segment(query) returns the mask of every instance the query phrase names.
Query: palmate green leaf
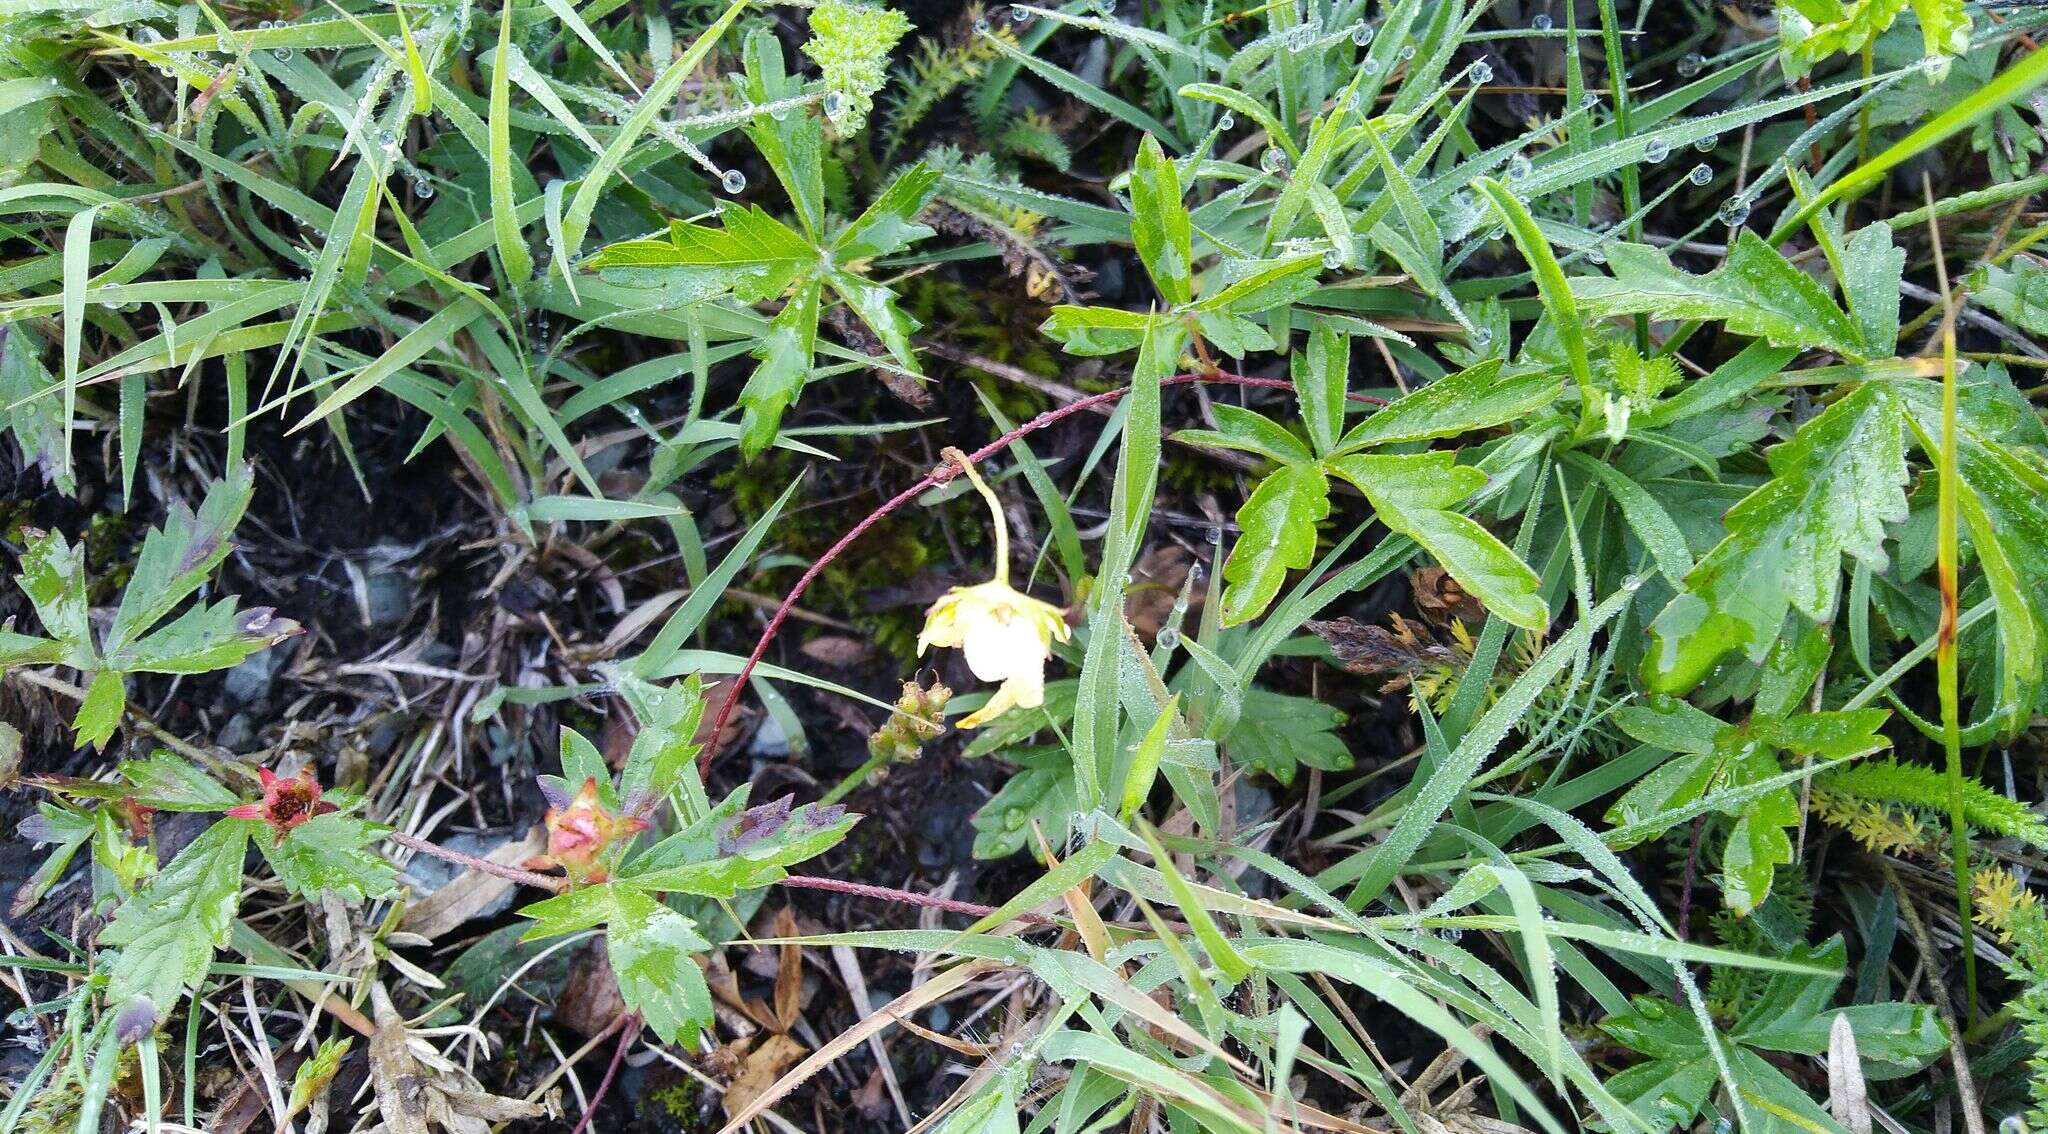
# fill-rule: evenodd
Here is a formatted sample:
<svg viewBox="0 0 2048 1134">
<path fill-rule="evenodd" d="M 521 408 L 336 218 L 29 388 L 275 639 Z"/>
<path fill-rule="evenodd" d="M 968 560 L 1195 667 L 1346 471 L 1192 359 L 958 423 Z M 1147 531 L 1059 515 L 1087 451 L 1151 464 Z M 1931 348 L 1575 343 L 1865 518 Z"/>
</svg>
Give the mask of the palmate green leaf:
<svg viewBox="0 0 2048 1134">
<path fill-rule="evenodd" d="M 1607 820 L 1623 828 L 1716 795 L 1764 783 L 1783 773 L 1777 752 L 1830 760 L 1851 759 L 1883 749 L 1890 743 L 1879 731 L 1890 713 L 1871 709 L 1804 713 L 1786 717 L 1759 716 L 1745 725 L 1724 725 L 1714 717 L 1677 698 L 1657 697 L 1617 710 L 1614 722 L 1635 740 L 1687 754 L 1666 762 L 1639 780 L 1608 809 Z M 1726 904 L 1739 914 L 1749 914 L 1768 896 L 1777 867 L 1791 862 L 1793 848 L 1786 830 L 1800 821 L 1798 798 L 1788 786 L 1757 793 L 1742 793 L 1718 810 L 1735 820 L 1723 852 L 1720 882 Z M 1644 829 L 1631 843 L 1658 833 Z"/>
<path fill-rule="evenodd" d="M 639 1013 L 666 1043 L 694 1044 L 700 1028 L 711 1020 L 712 1002 L 696 955 L 710 949 L 710 943 L 697 933 L 694 922 L 642 891 L 615 881 L 574 890 L 521 909 L 520 914 L 536 920 L 521 940 L 530 941 L 600 926 L 605 927 L 607 955 L 627 1008 Z"/>
<path fill-rule="evenodd" d="M 1877 572 L 1885 568 L 1885 525 L 1906 519 L 1904 416 L 1897 400 L 1872 383 L 1853 390 L 1768 453 L 1773 479 L 1736 504 L 1726 516 L 1727 536 L 1686 575 L 1686 588 L 1656 618 L 1645 673 L 1654 689 L 1676 693 L 1691 689 L 1728 652 L 1740 650 L 1752 661 L 1761 663 L 1790 608 L 1822 623 L 1832 616 L 1838 592 L 1841 556 L 1848 553 Z"/>
<path fill-rule="evenodd" d="M 1156 138 L 1149 134 L 1143 137 L 1130 179 L 1133 240 L 1140 259 L 1166 303 L 1176 306 L 1188 303 L 1192 297 L 1191 221 L 1183 200 L 1178 167 L 1165 155 Z"/>
<path fill-rule="evenodd" d="M 1470 593 L 1479 598 L 1486 608 L 1511 624 L 1528 630 L 1541 630 L 1549 624 L 1549 611 L 1541 596 L 1539 577 L 1497 538 L 1468 516 L 1449 510 L 1486 484 L 1486 475 L 1475 467 L 1456 464 L 1454 452 L 1428 452 L 1416 454 L 1352 454 L 1331 459 L 1324 467 L 1365 492 L 1381 522 L 1394 532 L 1408 536 L 1432 555 Z"/>
<path fill-rule="evenodd" d="M 704 711 L 701 675 L 693 674 L 672 688 L 654 684 L 623 670 L 609 674 L 620 695 L 628 702 L 639 725 L 619 780 L 618 793 L 628 811 L 639 815 L 654 794 L 672 792 L 701 750 L 695 739 Z"/>
<path fill-rule="evenodd" d="M 976 833 L 972 852 L 977 859 L 998 859 L 1029 849 L 1038 854 L 1033 823 L 1053 846 L 1064 846 L 1068 841 L 1072 820 L 1079 810 L 1075 791 L 1073 763 L 1065 751 L 1057 748 L 1008 749 L 1002 759 L 1018 765 L 997 792 L 970 817 Z M 1071 687 L 1067 704 L 1071 710 Z"/>
<path fill-rule="evenodd" d="M 676 890 L 728 898 L 734 890 L 765 885 L 782 876 L 782 868 L 814 857 L 840 842 L 860 817 L 848 814 L 843 806 L 814 804 L 793 807 L 789 796 L 746 809 L 747 789 L 735 791 L 708 814 L 629 860 L 619 874 L 622 881 L 645 889 Z"/>
<path fill-rule="evenodd" d="M 1241 534 L 1222 573 L 1226 582 L 1222 609 L 1224 625 L 1238 625 L 1264 612 L 1283 584 L 1289 571 L 1307 568 L 1313 560 L 1319 522 L 1330 512 L 1328 483 L 1321 469 L 1312 463 L 1287 464 L 1262 480 L 1236 514 Z"/>
<path fill-rule="evenodd" d="M 1693 275 L 1676 268 L 1664 251 L 1642 245 L 1621 243 L 1611 246 L 1607 258 L 1613 277 L 1575 276 L 1568 282 L 1586 318 L 1649 314 L 1661 319 L 1719 320 L 1732 332 L 1786 347 L 1826 349 L 1854 361 L 1891 353 L 1890 346 L 1874 352 L 1861 329 L 1833 300 L 1822 287 L 1754 233 L 1744 229 L 1722 265 L 1706 275 Z"/>
<path fill-rule="evenodd" d="M 386 829 L 354 815 L 334 812 L 315 816 L 292 828 L 281 842 L 259 837 L 257 843 L 268 862 L 293 893 L 316 899 L 323 893 L 331 893 L 345 901 L 360 902 L 396 892 L 396 869 L 375 850 Z"/>
<path fill-rule="evenodd" d="M 1291 785 L 1301 766 L 1331 772 L 1347 770 L 1354 765 L 1348 744 L 1334 730 L 1346 720 L 1344 714 L 1313 698 L 1294 696 L 1254 687 L 1244 691 L 1240 717 L 1221 743 L 1235 764 L 1270 776 L 1282 785 Z"/>
<path fill-rule="evenodd" d="M 1446 376 L 1401 397 L 1353 426 L 1335 448 L 1341 454 L 1380 445 L 1445 437 L 1522 420 L 1554 402 L 1563 388 L 1557 375 L 1539 371 L 1503 374 L 1503 360 L 1489 359 L 1471 368 Z"/>
<path fill-rule="evenodd" d="M 2036 335 L 2048 335 L 2048 270 L 2031 259 L 2017 258 L 2003 265 L 1986 265 L 1970 277 L 1969 290 L 1973 301 L 1999 314 L 2023 330 Z"/>
<path fill-rule="evenodd" d="M 176 1005 L 186 989 L 197 987 L 217 949 L 226 943 L 239 903 L 242 861 L 251 832 L 262 828 L 254 821 L 224 818 L 205 830 L 137 894 L 126 901 L 100 936 L 100 945 L 120 950 L 109 967 L 108 1001 L 122 1006 L 137 998 L 147 999 L 159 1021 Z"/>
</svg>

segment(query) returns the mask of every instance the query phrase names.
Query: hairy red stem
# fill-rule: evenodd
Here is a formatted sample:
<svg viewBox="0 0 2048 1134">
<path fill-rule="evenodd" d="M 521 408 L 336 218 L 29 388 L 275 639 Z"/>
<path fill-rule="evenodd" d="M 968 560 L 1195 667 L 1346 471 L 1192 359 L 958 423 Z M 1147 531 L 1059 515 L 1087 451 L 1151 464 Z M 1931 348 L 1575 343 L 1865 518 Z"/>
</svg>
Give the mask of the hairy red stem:
<svg viewBox="0 0 2048 1134">
<path fill-rule="evenodd" d="M 572 1130 L 570 1134 L 581 1134 L 589 1126 L 612 1085 L 625 1053 L 640 1031 L 642 1019 L 638 1012 L 627 1012 L 618 1018 L 617 1025 L 620 1030 L 620 1038 L 603 1077 L 585 1109 L 582 1117 Z"/>
<path fill-rule="evenodd" d="M 880 506 L 852 527 L 808 567 L 771 616 L 748 659 L 724 693 L 710 732 L 711 739 L 699 757 L 699 776 L 708 776 L 710 763 L 742 689 L 793 608 L 819 574 L 865 532 L 896 509 L 927 490 L 946 483 L 959 474 L 958 466 L 948 461 Z M 996 454 L 1020 438 L 1077 413 L 1117 400 L 1131 392 L 1129 386 L 1080 399 L 1047 411 L 1013 429 L 968 455 L 969 462 L 978 462 Z M 1160 386 L 1213 383 L 1272 389 L 1293 389 L 1287 380 L 1254 377 L 1219 371 L 1205 374 L 1181 374 L 1162 379 Z M 1384 405 L 1385 400 L 1364 395 L 1346 394 L 1348 400 Z"/>
<path fill-rule="evenodd" d="M 461 865 L 469 869 L 554 892 L 562 892 L 567 886 L 567 879 L 508 866 L 475 856 L 448 849 L 396 830 L 385 833 L 385 838 L 415 851 Z"/>
</svg>

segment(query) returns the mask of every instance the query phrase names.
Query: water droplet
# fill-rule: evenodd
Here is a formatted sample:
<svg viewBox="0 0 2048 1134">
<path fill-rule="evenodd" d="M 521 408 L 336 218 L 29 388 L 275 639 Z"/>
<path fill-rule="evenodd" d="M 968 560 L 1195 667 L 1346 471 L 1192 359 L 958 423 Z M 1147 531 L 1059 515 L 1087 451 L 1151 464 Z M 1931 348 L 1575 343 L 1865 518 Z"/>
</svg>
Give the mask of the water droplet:
<svg viewBox="0 0 2048 1134">
<path fill-rule="evenodd" d="M 1486 239 L 1490 241 L 1498 241 L 1504 239 L 1507 234 L 1505 226 L 1497 225 L 1487 233 Z"/>
<path fill-rule="evenodd" d="M 1518 153 L 1513 156 L 1508 164 L 1507 171 L 1508 177 L 1512 180 L 1517 180 L 1528 177 L 1533 172 L 1533 163 L 1526 155 Z"/>
<path fill-rule="evenodd" d="M 1710 135 L 1693 142 L 1693 148 L 1700 153 L 1711 152 L 1718 144 L 1718 135 Z"/>
<path fill-rule="evenodd" d="M 1472 65 L 1470 72 L 1471 81 L 1476 85 L 1484 85 L 1490 83 L 1495 75 L 1489 62 L 1482 60 Z"/>
<path fill-rule="evenodd" d="M 1713 171 L 1707 163 L 1700 163 L 1692 168 L 1688 174 L 1688 179 L 1694 186 L 1706 186 L 1713 180 Z"/>
<path fill-rule="evenodd" d="M 1549 31 L 1553 26 L 1553 18 L 1546 13 L 1540 13 L 1531 18 L 1530 27 L 1538 31 Z"/>
<path fill-rule="evenodd" d="M 1580 104 L 1582 108 L 1590 109 L 1595 107 L 1600 103 L 1600 98 L 1598 94 L 1593 92 L 1585 92 L 1581 97 Z"/>
<path fill-rule="evenodd" d="M 1734 1129 L 1734 1125 L 1733 1121 L 1725 1117 L 1716 1118 L 1714 1125 L 1714 1134 L 1733 1134 Z"/>
<path fill-rule="evenodd" d="M 1218 545 L 1222 542 L 1224 534 L 1222 527 L 1215 525 L 1210 525 L 1204 531 L 1204 540 L 1211 545 Z"/>
<path fill-rule="evenodd" d="M 1322 260 L 1323 265 L 1326 270 L 1336 270 L 1344 265 L 1344 257 L 1339 250 L 1333 248 L 1324 252 Z"/>
<path fill-rule="evenodd" d="M 830 118 L 837 119 L 844 113 L 846 100 L 844 96 L 840 91 L 827 91 L 823 98 L 822 105 L 825 114 Z"/>
<path fill-rule="evenodd" d="M 1360 60 L 1359 65 L 1360 70 L 1369 75 L 1377 74 L 1381 69 L 1381 62 L 1370 55 Z"/>
<path fill-rule="evenodd" d="M 287 61 L 291 59 L 293 55 L 293 49 L 286 47 L 273 48 L 272 56 L 279 61 Z"/>
<path fill-rule="evenodd" d="M 264 20 L 259 22 L 258 27 L 259 30 L 268 30 L 276 26 L 276 22 L 269 20 Z"/>
<path fill-rule="evenodd" d="M 234 40 L 225 33 L 217 35 L 216 41 L 216 51 L 225 54 L 233 54 L 235 50 Z"/>
<path fill-rule="evenodd" d="M 1999 1121 L 1999 1134 L 2029 1134 L 2029 1127 L 2024 1117 L 2018 1114 L 2009 1114 Z"/>
<path fill-rule="evenodd" d="M 1311 47 L 1316 37 L 1314 30 L 1307 25 L 1298 25 L 1287 33 L 1284 41 L 1288 50 L 1293 53 L 1299 53 L 1305 51 Z"/>
<path fill-rule="evenodd" d="M 726 193 L 737 195 L 745 189 L 747 183 L 745 175 L 737 169 L 727 169 L 721 176 L 721 185 Z"/>
<path fill-rule="evenodd" d="M 1646 143 L 1644 155 L 1645 160 L 1652 164 L 1662 162 L 1669 154 L 1669 145 L 1664 139 L 1654 138 Z"/>
<path fill-rule="evenodd" d="M 1227 133 L 1234 128 L 1234 116 L 1225 111 L 1217 120 L 1216 127 L 1219 131 Z"/>
<path fill-rule="evenodd" d="M 1289 161 L 1284 151 L 1277 147 L 1268 147 L 1262 154 L 1260 160 L 1261 168 L 1267 173 L 1277 175 L 1285 175 L 1289 167 Z"/>
<path fill-rule="evenodd" d="M 1750 214 L 1750 204 L 1740 198 L 1734 198 L 1723 203 L 1716 212 L 1723 223 L 1731 227 L 1743 226 Z"/>
<path fill-rule="evenodd" d="M 1397 53 L 1397 59 L 1404 62 L 1413 58 L 1416 53 L 1416 47 L 1412 44 L 1406 44 Z"/>
<path fill-rule="evenodd" d="M 1010 19 L 1013 24 L 1020 25 L 1027 24 L 1034 18 L 1033 13 L 1021 7 L 1013 5 L 1010 11 Z"/>
<path fill-rule="evenodd" d="M 1474 329 L 1470 337 L 1474 345 L 1483 348 L 1490 344 L 1493 338 L 1493 334 L 1490 328 L 1481 326 Z"/>
<path fill-rule="evenodd" d="M 1597 245 L 1587 249 L 1586 256 L 1589 261 L 1596 265 L 1604 265 L 1607 261 L 1607 257 L 1604 251 Z"/>
<path fill-rule="evenodd" d="M 789 108 L 786 103 L 778 101 L 767 105 L 767 113 L 772 120 L 780 122 L 786 120 Z"/>
<path fill-rule="evenodd" d="M 378 144 L 387 148 L 394 147 L 397 143 L 396 135 L 389 129 L 379 130 L 377 137 Z"/>
<path fill-rule="evenodd" d="M 1705 59 L 1703 55 L 1697 52 L 1692 52 L 1683 57 L 1677 66 L 1678 75 L 1687 79 L 1696 76 L 1704 69 Z"/>
<path fill-rule="evenodd" d="M 1172 626 L 1161 627 L 1156 638 L 1156 644 L 1159 648 L 1170 650 L 1176 649 L 1181 640 L 1181 632 Z"/>
<path fill-rule="evenodd" d="M 436 192 L 433 186 L 426 178 L 422 177 L 414 180 L 412 184 L 412 193 L 419 199 L 431 199 Z"/>
<path fill-rule="evenodd" d="M 143 25 L 137 28 L 135 39 L 140 43 L 147 44 L 159 42 L 162 37 L 153 26 Z"/>
<path fill-rule="evenodd" d="M 986 18 L 978 18 L 974 21 L 973 28 L 976 35 L 985 35 L 989 34 L 991 30 L 991 26 Z"/>
<path fill-rule="evenodd" d="M 1353 28 L 1351 39 L 1355 46 L 1364 47 L 1370 44 L 1375 34 L 1375 30 L 1373 26 L 1362 21 Z"/>
</svg>

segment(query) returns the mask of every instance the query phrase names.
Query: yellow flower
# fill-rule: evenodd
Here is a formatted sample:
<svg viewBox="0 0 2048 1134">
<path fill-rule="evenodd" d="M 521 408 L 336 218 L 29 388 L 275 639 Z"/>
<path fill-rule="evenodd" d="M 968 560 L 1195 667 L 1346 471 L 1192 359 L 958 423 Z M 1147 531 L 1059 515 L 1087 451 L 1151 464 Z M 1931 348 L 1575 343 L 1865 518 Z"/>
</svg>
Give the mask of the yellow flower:
<svg viewBox="0 0 2048 1134">
<path fill-rule="evenodd" d="M 1001 683 L 996 693 L 984 707 L 960 722 L 960 728 L 975 729 L 1012 708 L 1035 708 L 1043 703 L 1045 662 L 1050 658 L 1052 641 L 1070 641 L 1071 631 L 1060 608 L 1017 591 L 1009 585 L 1007 523 L 998 501 L 965 455 L 949 447 L 944 454 L 956 463 L 986 500 L 994 517 L 996 550 L 995 577 L 986 583 L 951 589 L 928 609 L 926 623 L 917 643 L 920 656 L 931 646 L 962 648 L 970 670 L 982 681 Z"/>
<path fill-rule="evenodd" d="M 976 728 L 1012 708 L 1033 708 L 1043 704 L 1044 670 L 1052 640 L 1067 641 L 1072 634 L 1059 608 L 1016 591 L 1001 577 L 975 586 L 953 588 L 932 605 L 918 643 L 920 656 L 930 646 L 962 648 L 970 670 L 982 681 L 1002 683 L 993 698 L 981 709 L 960 722 L 960 728 Z"/>
</svg>

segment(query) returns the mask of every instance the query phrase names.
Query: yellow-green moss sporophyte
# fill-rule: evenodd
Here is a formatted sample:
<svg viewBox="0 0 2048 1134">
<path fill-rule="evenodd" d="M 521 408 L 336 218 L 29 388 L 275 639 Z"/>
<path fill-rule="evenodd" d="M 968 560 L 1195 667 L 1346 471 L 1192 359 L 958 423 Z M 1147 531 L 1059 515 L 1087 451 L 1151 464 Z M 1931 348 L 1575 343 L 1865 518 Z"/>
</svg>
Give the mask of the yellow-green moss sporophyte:
<svg viewBox="0 0 2048 1134">
<path fill-rule="evenodd" d="M 971 671 L 981 681 L 1002 683 L 986 705 L 960 722 L 962 728 L 975 728 L 1014 708 L 1035 708 L 1044 702 L 1044 668 L 1054 640 L 1069 641 L 1072 632 L 1059 608 L 1019 592 L 1010 586 L 1007 521 L 997 498 L 965 453 L 950 447 L 942 454 L 957 465 L 989 505 L 995 534 L 994 578 L 978 585 L 952 588 L 929 608 L 918 646 L 920 656 L 931 646 L 962 648 Z"/>
</svg>

